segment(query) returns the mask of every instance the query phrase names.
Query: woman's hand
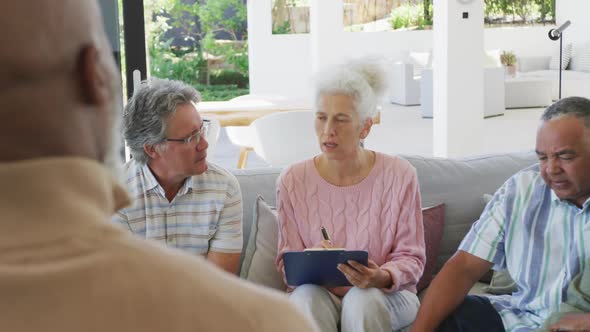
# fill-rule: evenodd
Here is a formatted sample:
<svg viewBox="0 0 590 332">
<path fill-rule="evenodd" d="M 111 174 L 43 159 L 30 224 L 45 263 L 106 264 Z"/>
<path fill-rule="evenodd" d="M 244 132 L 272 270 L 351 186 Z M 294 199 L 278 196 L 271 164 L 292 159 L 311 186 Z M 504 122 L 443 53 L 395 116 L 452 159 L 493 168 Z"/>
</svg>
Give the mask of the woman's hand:
<svg viewBox="0 0 590 332">
<path fill-rule="evenodd" d="M 348 264 L 339 264 L 337 268 L 342 272 L 350 283 L 355 286 L 361 288 L 387 288 L 391 287 L 392 283 L 390 275 L 387 271 L 383 270 L 373 261 L 369 259 L 367 267 L 355 261 L 348 260 Z"/>
<path fill-rule="evenodd" d="M 312 248 L 317 249 L 325 249 L 334 248 L 334 246 L 330 240 L 322 240 L 322 241 L 315 244 Z"/>
<path fill-rule="evenodd" d="M 569 313 L 562 316 L 558 322 L 550 326 L 549 329 L 551 331 L 568 331 L 575 332 L 586 331 L 590 331 L 590 313 Z"/>
</svg>

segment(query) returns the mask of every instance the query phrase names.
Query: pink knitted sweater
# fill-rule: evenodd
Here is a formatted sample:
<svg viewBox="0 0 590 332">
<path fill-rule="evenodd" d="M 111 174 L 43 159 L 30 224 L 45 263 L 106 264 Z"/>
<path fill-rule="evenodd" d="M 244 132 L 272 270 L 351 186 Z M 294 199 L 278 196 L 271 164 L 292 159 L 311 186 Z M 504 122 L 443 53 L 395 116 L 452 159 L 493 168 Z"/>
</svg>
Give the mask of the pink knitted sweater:
<svg viewBox="0 0 590 332">
<path fill-rule="evenodd" d="M 397 157 L 376 153 L 375 165 L 367 177 L 357 184 L 343 187 L 333 185 L 325 181 L 319 174 L 312 159 L 295 164 L 286 169 L 277 181 L 277 201 L 280 225 L 278 247 L 277 268 L 284 273 L 282 255 L 285 251 L 298 251 L 318 245 L 322 241 L 320 227 L 324 226 L 330 234 L 332 242 L 336 247 L 343 247 L 349 250 L 367 250 L 370 259 L 391 275 L 394 286 L 383 291 L 409 290 L 416 293 L 416 285 L 423 271 L 426 259 L 419 188 L 415 169 L 405 160 Z"/>
</svg>

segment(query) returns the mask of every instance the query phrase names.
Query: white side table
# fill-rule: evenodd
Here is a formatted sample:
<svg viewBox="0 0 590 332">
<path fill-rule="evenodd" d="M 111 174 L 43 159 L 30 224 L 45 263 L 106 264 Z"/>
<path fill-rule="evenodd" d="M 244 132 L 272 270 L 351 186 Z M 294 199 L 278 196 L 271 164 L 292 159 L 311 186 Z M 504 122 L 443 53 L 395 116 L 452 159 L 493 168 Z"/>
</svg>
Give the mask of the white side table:
<svg viewBox="0 0 590 332">
<path fill-rule="evenodd" d="M 550 105 L 552 102 L 552 81 L 544 78 L 528 77 L 522 77 L 508 78 L 507 76 L 505 83 L 505 108 L 512 108 L 544 107 Z"/>
</svg>

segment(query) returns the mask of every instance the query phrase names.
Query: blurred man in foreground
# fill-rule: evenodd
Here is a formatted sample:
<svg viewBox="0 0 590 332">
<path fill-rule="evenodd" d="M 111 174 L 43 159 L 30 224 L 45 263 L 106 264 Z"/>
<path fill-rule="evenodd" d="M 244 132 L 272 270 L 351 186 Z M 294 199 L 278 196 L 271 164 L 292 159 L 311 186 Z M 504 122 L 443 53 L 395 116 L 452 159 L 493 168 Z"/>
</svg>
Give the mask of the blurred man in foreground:
<svg viewBox="0 0 590 332">
<path fill-rule="evenodd" d="M 116 124 L 121 107 L 119 79 L 103 29 L 98 7 L 94 0 L 24 0 L 1 2 L 0 7 L 0 29 L 4 40 L 0 47 L 0 184 L 0 320 L 3 331 L 307 331 L 314 329 L 281 295 L 248 284 L 211 266 L 202 259 L 167 249 L 136 237 L 110 223 L 111 214 L 130 202 L 126 193 L 113 177 L 118 141 Z"/>
</svg>

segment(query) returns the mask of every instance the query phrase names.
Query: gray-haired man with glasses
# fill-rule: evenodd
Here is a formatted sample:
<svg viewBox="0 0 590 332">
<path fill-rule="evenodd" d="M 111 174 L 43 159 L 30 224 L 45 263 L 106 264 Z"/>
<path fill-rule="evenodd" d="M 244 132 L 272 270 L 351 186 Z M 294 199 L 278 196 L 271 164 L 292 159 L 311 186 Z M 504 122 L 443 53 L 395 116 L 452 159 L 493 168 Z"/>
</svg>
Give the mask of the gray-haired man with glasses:
<svg viewBox="0 0 590 332">
<path fill-rule="evenodd" d="M 124 135 L 134 158 L 125 165 L 127 186 L 132 196 L 132 205 L 117 212 L 113 219 L 137 235 L 198 255 L 202 255 L 218 266 L 231 273 L 237 273 L 242 244 L 242 203 L 239 185 L 235 177 L 225 169 L 206 161 L 208 143 L 206 137 L 209 121 L 201 118 L 196 108 L 201 96 L 194 88 L 181 82 L 161 79 L 152 79 L 143 83 L 126 105 L 124 116 Z"/>
</svg>

